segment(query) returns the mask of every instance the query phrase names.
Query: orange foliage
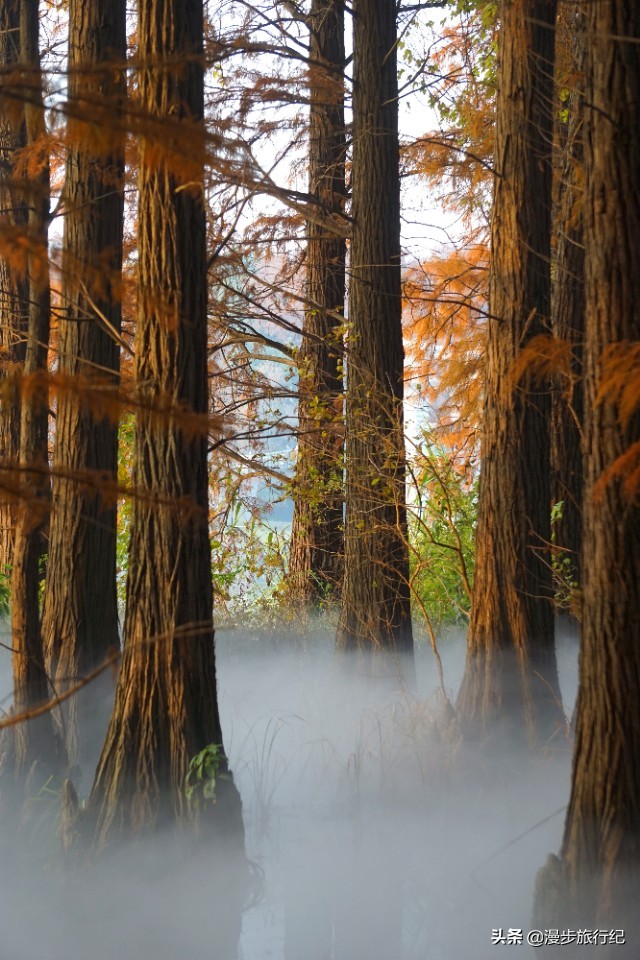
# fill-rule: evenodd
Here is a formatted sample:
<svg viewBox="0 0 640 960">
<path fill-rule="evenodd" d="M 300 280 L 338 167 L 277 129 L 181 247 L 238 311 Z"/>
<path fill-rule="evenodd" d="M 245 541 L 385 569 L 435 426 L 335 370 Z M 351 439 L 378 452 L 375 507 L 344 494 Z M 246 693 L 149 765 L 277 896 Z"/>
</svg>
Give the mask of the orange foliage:
<svg viewBox="0 0 640 960">
<path fill-rule="evenodd" d="M 217 415 L 196 412 L 180 403 L 167 393 L 156 391 L 153 395 L 141 396 L 130 381 L 116 385 L 112 378 L 41 370 L 26 375 L 15 368 L 0 380 L 0 401 L 5 402 L 17 396 L 34 404 L 49 405 L 53 399 L 59 404 L 63 397 L 70 396 L 80 402 L 96 421 L 106 419 L 112 423 L 117 423 L 124 412 L 134 412 L 144 415 L 159 432 L 172 428 L 178 428 L 189 438 L 201 435 L 220 434 L 222 430 L 221 418 Z"/>
<path fill-rule="evenodd" d="M 640 342 L 622 341 L 608 346 L 603 353 L 602 362 L 602 378 L 596 399 L 597 403 L 609 402 L 617 408 L 618 419 L 623 429 L 627 427 L 632 417 L 640 408 Z"/>
<path fill-rule="evenodd" d="M 429 86 L 432 102 L 440 117 L 440 129 L 428 132 L 403 148 L 404 164 L 407 172 L 425 177 L 439 193 L 446 207 L 461 212 L 469 228 L 480 213 L 487 221 L 493 177 L 492 170 L 495 125 L 493 25 L 479 3 L 478 9 L 467 15 L 462 14 L 443 29 L 437 43 L 431 50 L 430 75 L 433 79 Z"/>
<path fill-rule="evenodd" d="M 558 376 L 566 383 L 565 396 L 570 399 L 576 378 L 573 361 L 572 350 L 573 344 L 568 340 L 548 334 L 540 334 L 533 337 L 519 353 L 512 366 L 511 373 L 511 386 L 515 386 L 526 376 L 538 381 L 544 381 Z"/>
<path fill-rule="evenodd" d="M 632 503 L 640 504 L 640 441 L 636 441 L 602 473 L 594 489 L 594 498 L 596 502 L 601 501 L 605 495 L 607 489 L 614 480 L 622 480 L 622 490 L 626 499 Z"/>
<path fill-rule="evenodd" d="M 430 400 L 438 412 L 440 440 L 454 450 L 473 443 L 480 418 L 481 403 L 484 331 L 483 317 L 486 305 L 488 252 L 484 244 L 476 243 L 461 250 L 455 250 L 446 256 L 434 258 L 407 273 L 404 287 L 409 375 L 420 380 L 422 394 Z"/>
<path fill-rule="evenodd" d="M 36 284 L 46 282 L 48 278 L 48 250 L 40 237 L 31 235 L 24 226 L 15 226 L 9 222 L 7 218 L 1 218 L 0 223 L 0 258 L 8 264 L 16 277 L 22 278 L 29 276 Z"/>
<path fill-rule="evenodd" d="M 482 403 L 484 324 L 488 299 L 488 214 L 493 183 L 495 30 L 490 5 L 479 4 L 475 10 L 452 15 L 430 51 L 429 94 L 440 121 L 439 128 L 428 132 L 402 149 L 405 171 L 427 179 L 430 189 L 438 192 L 446 208 L 458 214 L 466 233 L 454 249 L 438 254 L 408 272 L 405 281 L 407 351 L 410 374 L 420 380 L 423 395 L 431 402 L 437 418 L 438 440 L 451 450 L 468 456 L 476 446 Z"/>
<path fill-rule="evenodd" d="M 596 403 L 601 404 L 607 402 L 615 407 L 620 428 L 626 430 L 640 410 L 640 341 L 622 341 L 609 345 L 603 352 L 601 381 L 596 397 Z M 626 451 L 604 470 L 595 487 L 594 494 L 595 499 L 603 497 L 607 488 L 614 480 L 622 481 L 622 491 L 626 499 L 632 503 L 640 503 L 640 441 L 633 441 Z"/>
<path fill-rule="evenodd" d="M 103 504 L 114 506 L 121 498 L 170 509 L 184 519 L 188 519 L 203 512 L 203 508 L 198 505 L 191 496 L 179 496 L 151 491 L 146 486 L 131 484 L 123 485 L 110 473 L 98 470 L 56 467 L 50 468 L 48 464 L 30 463 L 28 466 L 0 463 L 0 503 L 27 503 L 31 522 L 40 522 L 49 514 L 51 507 L 49 499 L 34 499 L 34 482 L 44 477 L 65 480 L 87 493 L 97 495 Z"/>
</svg>

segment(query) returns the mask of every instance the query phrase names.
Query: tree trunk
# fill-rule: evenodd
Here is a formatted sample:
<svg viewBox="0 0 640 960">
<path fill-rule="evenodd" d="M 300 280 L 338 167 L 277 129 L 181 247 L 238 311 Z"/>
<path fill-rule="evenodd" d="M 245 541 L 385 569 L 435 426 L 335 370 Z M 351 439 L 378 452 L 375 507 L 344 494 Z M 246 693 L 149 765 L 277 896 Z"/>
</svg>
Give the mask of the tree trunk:
<svg viewBox="0 0 640 960">
<path fill-rule="evenodd" d="M 116 587 L 116 507 L 112 492 L 107 502 L 95 487 L 102 480 L 115 482 L 117 474 L 117 427 L 113 419 L 118 383 L 119 349 L 117 340 L 121 324 L 120 285 L 122 260 L 124 137 L 112 120 L 122 108 L 126 92 L 126 17 L 125 0 L 111 2 L 70 0 L 69 13 L 69 56 L 68 145 L 64 199 L 65 223 L 62 303 L 64 319 L 60 320 L 58 373 L 68 379 L 68 387 L 60 392 L 57 408 L 52 513 L 43 627 L 47 666 L 55 674 L 58 691 L 101 662 L 109 649 L 119 645 Z M 66 725 L 71 755 L 75 754 L 76 717 L 68 716 Z M 70 700 L 72 713 L 77 700 Z M 94 132 L 98 122 L 102 134 Z"/>
<path fill-rule="evenodd" d="M 343 558 L 343 523 L 342 326 L 344 318 L 346 244 L 342 216 L 345 194 L 344 51 L 344 5 L 342 0 L 313 0 L 309 16 L 310 40 L 309 96 L 311 102 L 309 164 L 310 190 L 314 203 L 308 225 L 306 294 L 307 300 L 298 366 L 299 386 L 299 430 L 289 574 L 291 598 L 309 607 L 340 596 Z"/>
<path fill-rule="evenodd" d="M 38 174 L 25 180 L 30 248 L 28 259 L 29 313 L 24 375 L 28 388 L 23 394 L 21 406 L 19 456 L 20 484 L 15 535 L 11 587 L 11 606 L 14 688 L 14 710 L 21 714 L 51 696 L 45 671 L 40 628 L 39 587 L 44 550 L 43 531 L 49 512 L 47 356 L 49 339 L 50 301 L 48 258 L 49 192 L 49 168 L 46 162 Z M 22 0 L 20 16 L 21 61 L 27 73 L 29 85 L 24 97 L 26 148 L 41 141 L 45 131 L 40 72 L 38 6 L 37 0 Z M 50 715 L 46 714 L 35 722 L 23 723 L 15 726 L 15 755 L 12 760 L 16 773 L 23 773 L 36 759 L 54 767 L 61 755 Z"/>
<path fill-rule="evenodd" d="M 347 346 L 345 574 L 338 638 L 339 648 L 410 653 L 413 649 L 410 603 L 405 486 L 405 463 L 403 417 L 403 362 L 401 278 L 396 7 L 394 0 L 382 0 L 374 4 L 357 0 L 354 4 L 354 59 L 352 195 L 353 231 L 350 252 L 350 292 Z"/>
<path fill-rule="evenodd" d="M 10 71 L 18 64 L 20 56 L 20 0 L 7 0 L 0 8 L 0 69 L 4 72 L 3 95 L 5 102 L 0 119 L 0 221 L 5 229 L 27 230 L 28 210 L 23 191 L 18 183 L 15 168 L 18 152 L 25 144 L 24 112 L 19 103 L 19 78 L 12 79 Z M 29 295 L 28 281 L 17 265 L 7 256 L 0 258 L 0 378 L 12 378 L 24 365 Z M 15 512 L 12 494 L 19 480 L 15 473 L 19 456 L 20 410 L 18 386 L 3 397 L 0 413 L 0 452 L 3 488 L 0 498 L 0 576 L 7 576 L 12 564 Z"/>
<path fill-rule="evenodd" d="M 134 481 L 138 492 L 132 514 L 124 648 L 114 710 L 90 798 L 97 848 L 109 840 L 187 818 L 191 814 L 186 796 L 186 776 L 191 759 L 211 743 L 219 746 L 220 762 L 216 804 L 207 804 L 213 817 L 225 822 L 221 829 L 237 838 L 243 836 L 239 798 L 226 767 L 217 704 L 212 608 L 212 587 L 208 519 L 207 434 L 207 349 L 205 217 L 201 185 L 204 161 L 203 17 L 201 0 L 139 0 L 140 103 L 147 115 L 141 140 L 139 191 L 139 309 L 135 348 L 135 373 L 138 407 L 136 427 Z"/>
<path fill-rule="evenodd" d="M 507 0 L 501 5 L 495 158 L 496 178 L 492 217 L 489 316 L 487 324 L 485 402 L 483 415 L 482 458 L 474 588 L 465 672 L 457 704 L 463 729 L 475 737 L 500 728 L 533 744 L 546 742 L 563 721 L 554 647 L 551 573 L 548 549 L 550 538 L 550 399 L 548 387 L 536 385 L 529 373 L 519 384 L 514 384 L 514 361 L 533 336 L 549 331 L 550 303 L 550 250 L 552 114 L 555 0 Z"/>
<path fill-rule="evenodd" d="M 562 122 L 563 132 L 559 138 L 561 150 L 554 226 L 556 246 L 553 258 L 552 327 L 554 335 L 570 344 L 571 352 L 570 382 L 563 376 L 555 386 L 552 401 L 552 503 L 562 505 L 553 524 L 554 562 L 557 601 L 570 615 L 579 618 L 580 604 L 583 474 L 581 446 L 581 428 L 583 411 L 582 356 L 584 324 L 583 142 L 584 62 L 584 14 L 578 5 L 559 21 L 557 44 L 569 50 L 569 96 L 564 105 L 568 112 L 568 119 Z"/>
<path fill-rule="evenodd" d="M 640 7 L 625 0 L 587 5 L 587 73 L 584 116 L 586 329 L 585 338 L 585 483 L 583 553 L 583 617 L 575 748 L 570 801 L 561 856 L 565 894 L 564 924 L 586 923 L 590 927 L 625 927 L 628 955 L 617 945 L 610 947 L 610 956 L 637 956 L 638 923 L 637 896 L 640 883 L 640 699 L 640 516 L 637 468 L 640 445 L 640 412 L 638 408 L 638 360 L 627 366 L 640 340 L 640 111 Z M 547 868 L 540 874 L 538 907 L 546 884 Z M 624 390 L 631 392 L 627 415 L 621 404 Z"/>
</svg>

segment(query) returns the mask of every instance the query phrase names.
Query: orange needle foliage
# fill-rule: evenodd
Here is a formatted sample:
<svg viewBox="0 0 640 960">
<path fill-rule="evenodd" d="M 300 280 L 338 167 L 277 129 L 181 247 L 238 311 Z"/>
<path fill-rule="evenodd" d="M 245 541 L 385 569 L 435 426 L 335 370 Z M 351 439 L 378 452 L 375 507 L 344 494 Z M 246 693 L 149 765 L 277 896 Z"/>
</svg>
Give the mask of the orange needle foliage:
<svg viewBox="0 0 640 960">
<path fill-rule="evenodd" d="M 438 419 L 438 440 L 451 451 L 471 453 L 480 419 L 483 369 L 484 314 L 486 299 L 488 252 L 483 244 L 477 243 L 443 257 L 436 257 L 409 271 L 404 283 L 405 309 L 405 328 L 408 334 L 407 353 L 409 375 L 419 380 L 422 393 L 436 410 Z"/>
<path fill-rule="evenodd" d="M 600 404 L 609 403 L 615 408 L 619 425 L 623 431 L 627 431 L 640 410 L 640 342 L 622 341 L 608 346 L 602 356 L 602 376 L 596 400 Z M 611 464 L 604 470 L 595 488 L 595 496 L 602 498 L 609 484 L 616 480 L 621 480 L 624 494 L 631 503 L 640 503 L 640 441 L 635 441 Z"/>
<path fill-rule="evenodd" d="M 495 58 L 495 11 L 489 3 L 467 12 L 462 7 L 458 17 L 449 21 L 431 51 L 430 82 L 431 104 L 439 116 L 441 128 L 427 133 L 403 149 L 405 170 L 426 179 L 431 189 L 439 193 L 447 209 L 457 214 L 466 234 L 452 247 L 445 248 L 406 273 L 404 286 L 407 351 L 410 375 L 419 380 L 422 394 L 429 400 L 436 414 L 438 441 L 455 455 L 467 459 L 475 450 L 482 403 L 484 324 L 488 295 L 488 217 L 493 181 Z"/>
</svg>

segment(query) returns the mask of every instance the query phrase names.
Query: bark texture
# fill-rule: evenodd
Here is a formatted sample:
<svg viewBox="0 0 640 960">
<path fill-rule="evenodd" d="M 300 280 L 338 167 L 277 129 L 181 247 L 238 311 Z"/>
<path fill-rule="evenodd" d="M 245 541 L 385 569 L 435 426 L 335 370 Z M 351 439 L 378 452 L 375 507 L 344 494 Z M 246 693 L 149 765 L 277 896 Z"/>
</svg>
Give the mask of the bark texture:
<svg viewBox="0 0 640 960">
<path fill-rule="evenodd" d="M 359 0 L 354 3 L 354 64 L 352 194 L 353 231 L 350 252 L 350 292 L 347 346 L 345 575 L 337 645 L 347 649 L 380 649 L 401 652 L 412 652 L 405 488 L 405 463 L 403 421 L 403 362 L 401 283 L 400 216 L 396 34 L 396 3 L 384 0 L 374 4 Z"/>
<path fill-rule="evenodd" d="M 117 472 L 117 401 L 119 354 L 118 338 L 121 324 L 120 286 L 122 257 L 124 140 L 116 121 L 125 97 L 126 15 L 125 1 L 71 0 L 69 11 L 69 55 L 68 148 L 64 197 L 65 219 L 62 312 L 59 328 L 59 374 L 67 380 L 67 388 L 60 393 L 57 408 L 52 511 L 43 629 L 47 666 L 55 676 L 58 691 L 103 660 L 108 650 L 119 645 L 116 587 L 116 506 L 111 489 L 108 502 L 100 492 L 100 483 L 115 483 Z M 69 715 L 66 726 L 73 754 L 76 731 L 75 716 Z M 77 701 L 71 700 L 72 714 Z"/>
<path fill-rule="evenodd" d="M 185 780 L 190 760 L 209 744 L 223 744 L 217 705 L 212 608 L 212 586 L 208 523 L 205 209 L 197 169 L 202 177 L 204 160 L 203 85 L 203 17 L 201 0 L 139 0 L 140 100 L 150 120 L 141 144 L 139 191 L 139 309 L 135 348 L 135 378 L 139 406 L 135 434 L 135 484 L 139 491 L 132 512 L 124 649 L 114 709 L 90 799 L 96 844 L 189 817 Z M 208 806 L 230 836 L 242 836 L 240 802 L 222 753 L 216 804 Z M 175 172 L 183 167 L 187 184 Z"/>
<path fill-rule="evenodd" d="M 8 255 L 0 258 L 0 382 L 4 391 L 0 411 L 0 459 L 2 463 L 0 478 L 0 576 L 6 576 L 12 562 L 14 523 L 13 499 L 18 481 L 15 472 L 19 455 L 20 409 L 18 388 L 11 378 L 22 369 L 24 363 L 28 309 L 28 281 L 19 264 L 12 262 Z M 20 79 L 15 71 L 20 59 L 20 0 L 7 0 L 0 8 L 0 68 L 3 77 L 2 106 L 0 117 L 0 229 L 10 237 L 13 231 L 26 231 L 28 210 L 24 194 L 24 184 L 20 184 L 16 171 L 19 152 L 25 145 L 24 111 L 20 101 Z"/>
<path fill-rule="evenodd" d="M 289 581 L 291 597 L 306 606 L 315 606 L 340 595 L 343 559 L 343 522 L 342 325 L 344 320 L 346 243 L 342 215 L 345 200 L 344 49 L 344 5 L 342 0 L 313 0 L 309 16 L 310 40 L 309 94 L 310 102 L 309 188 L 313 203 L 312 216 L 308 222 L 306 306 L 299 360 L 299 431 L 290 558 Z"/>
<path fill-rule="evenodd" d="M 572 788 L 562 851 L 567 910 L 563 922 L 588 921 L 589 927 L 625 927 L 628 954 L 619 946 L 611 946 L 611 956 L 636 956 L 638 935 L 637 898 L 640 887 L 640 698 L 640 515 L 637 478 L 631 474 L 640 450 L 640 415 L 637 408 L 637 367 L 616 391 L 612 386 L 613 369 L 607 357 L 627 358 L 640 339 L 640 9 L 629 0 L 587 4 L 587 79 L 584 120 L 585 170 L 586 330 L 585 342 L 585 504 L 583 556 L 583 620 Z M 624 419 L 615 402 L 624 386 L 635 389 L 635 413 Z"/>
<path fill-rule="evenodd" d="M 555 247 L 553 258 L 552 313 L 552 333 L 570 345 L 571 355 L 569 380 L 564 375 L 555 386 L 552 403 L 552 503 L 563 504 L 553 525 L 555 561 L 556 596 L 562 608 L 578 619 L 580 615 L 580 603 L 583 473 L 581 443 L 581 428 L 583 413 L 582 353 L 584 333 L 584 324 L 583 129 L 585 21 L 582 6 L 578 2 L 563 16 L 559 12 L 557 46 L 569 52 L 568 70 L 569 94 L 564 106 L 568 113 L 568 119 L 559 126 L 558 143 L 561 152 L 557 175 L 556 206 L 554 219 Z"/>
<path fill-rule="evenodd" d="M 39 586 L 44 550 L 43 530 L 48 516 L 50 498 L 48 466 L 48 394 L 46 381 L 50 315 L 50 299 L 48 257 L 49 193 L 49 166 L 45 161 L 36 177 L 25 177 L 24 185 L 28 204 L 28 231 L 30 252 L 28 256 L 29 311 L 24 373 L 26 386 L 21 403 L 19 456 L 20 481 L 15 533 L 11 587 L 11 614 L 15 712 L 21 713 L 47 699 L 50 693 L 45 671 L 40 627 Z M 22 0 L 20 12 L 20 58 L 28 83 L 24 92 L 25 138 L 27 148 L 42 140 L 45 131 L 38 42 L 38 0 Z M 55 766 L 61 755 L 50 715 L 46 714 L 36 722 L 22 723 L 11 729 L 15 731 L 15 751 L 11 761 L 17 773 L 23 773 L 36 760 Z"/>
<path fill-rule="evenodd" d="M 555 3 L 551 0 L 508 0 L 501 5 L 495 156 L 496 180 L 492 216 L 489 315 L 487 324 L 485 402 L 483 415 L 482 458 L 474 586 L 466 665 L 457 705 L 464 730 L 475 737 L 503 729 L 534 744 L 546 742 L 563 720 L 554 647 L 551 572 L 548 551 L 550 539 L 550 397 L 548 387 L 538 385 L 528 376 L 514 383 L 514 361 L 533 336 L 549 332 L 550 294 L 551 157 Z"/>
</svg>

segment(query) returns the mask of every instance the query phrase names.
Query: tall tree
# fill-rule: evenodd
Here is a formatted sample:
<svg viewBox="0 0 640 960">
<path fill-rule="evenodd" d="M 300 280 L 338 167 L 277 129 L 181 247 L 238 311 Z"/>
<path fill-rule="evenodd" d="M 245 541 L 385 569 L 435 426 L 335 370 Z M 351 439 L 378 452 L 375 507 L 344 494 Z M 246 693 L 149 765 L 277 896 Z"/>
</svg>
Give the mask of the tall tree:
<svg viewBox="0 0 640 960">
<path fill-rule="evenodd" d="M 345 192 L 344 64 L 344 3 L 340 0 L 312 0 L 309 16 L 309 94 L 310 98 L 309 191 L 313 203 L 312 215 L 307 224 L 306 277 L 307 302 L 298 361 L 299 381 L 299 430 L 289 573 L 291 593 L 295 599 L 311 606 L 336 596 L 341 586 L 343 551 L 342 415 L 341 398 L 343 388 L 341 334 L 344 319 L 346 243 L 342 220 Z"/>
<path fill-rule="evenodd" d="M 485 356 L 486 368 L 478 526 L 473 597 L 465 671 L 457 704 L 463 728 L 476 730 L 504 726 L 523 734 L 531 743 L 548 740 L 562 719 L 554 644 L 551 572 L 546 550 L 550 541 L 550 400 L 547 386 L 537 386 L 529 373 L 517 386 L 514 382 L 514 363 L 532 337 L 548 332 L 550 312 L 550 252 L 552 112 L 555 0 L 506 0 L 501 6 L 495 148 L 495 188 L 492 212 L 489 311 Z"/>
<path fill-rule="evenodd" d="M 640 8 L 627 0 L 611 0 L 586 5 L 586 85 L 584 119 L 585 206 L 584 211 L 585 241 L 585 482 L 583 552 L 583 618 L 572 786 L 560 862 L 553 856 L 536 883 L 540 916 L 549 917 L 553 897 L 564 924 L 587 918 L 590 926 L 625 926 L 631 956 L 638 951 L 637 891 L 640 880 L 640 702 L 637 695 L 640 680 L 640 510 L 638 495 L 638 464 L 640 460 L 640 408 L 638 390 L 640 367 L 640 99 Z"/>
<path fill-rule="evenodd" d="M 584 332 L 584 307 L 583 146 L 582 139 L 584 84 L 584 10 L 578 2 L 566 11 L 559 10 L 556 46 L 567 61 L 565 68 L 567 76 L 560 79 L 567 117 L 557 123 L 560 154 L 555 195 L 552 308 L 552 333 L 569 348 L 566 367 L 558 379 L 552 402 L 552 502 L 560 505 L 553 526 L 555 559 L 556 589 L 564 606 L 574 615 L 579 615 L 580 558 L 581 554 L 583 477 L 581 445 L 581 429 L 583 398 L 582 373 L 582 344 Z"/>
<path fill-rule="evenodd" d="M 352 200 L 353 230 L 350 251 L 350 291 L 347 345 L 345 572 L 337 645 L 344 648 L 412 652 L 405 486 L 405 464 L 403 418 L 403 364 L 401 276 L 396 2 L 389 0 L 373 3 L 357 0 L 354 4 L 354 33 Z"/>
<path fill-rule="evenodd" d="M 59 329 L 58 373 L 64 379 L 57 406 L 52 512 L 43 626 L 47 666 L 57 676 L 57 690 L 103 660 L 108 649 L 119 645 L 116 588 L 116 509 L 111 489 L 109 503 L 100 495 L 99 484 L 110 479 L 115 483 L 117 468 L 117 428 L 112 419 L 118 382 L 123 213 L 124 138 L 122 132 L 122 113 L 126 91 L 126 0 L 105 4 L 98 0 L 71 0 L 69 7 L 69 35 L 66 175 L 63 201 L 65 218 L 62 308 Z M 72 716 L 65 727 L 74 738 L 76 725 Z"/>
<path fill-rule="evenodd" d="M 48 258 L 48 235 L 50 199 L 48 158 L 41 159 L 45 128 L 39 46 L 38 0 L 23 0 L 20 6 L 20 62 L 24 72 L 24 103 L 25 149 L 36 147 L 37 154 L 27 166 L 23 184 L 28 208 L 27 240 L 28 252 L 29 311 L 24 368 L 24 388 L 21 403 L 19 455 L 19 503 L 16 520 L 11 585 L 11 614 L 15 711 L 20 714 L 47 699 L 49 688 L 45 671 L 40 626 L 39 585 L 44 549 L 43 530 L 49 510 L 47 358 L 50 320 L 50 296 Z M 12 761 L 17 772 L 23 771 L 36 759 L 52 764 L 60 754 L 50 715 L 46 714 L 35 723 L 23 723 L 15 727 L 15 754 Z"/>
<path fill-rule="evenodd" d="M 8 388 L 13 374 L 24 365 L 29 292 L 27 276 L 8 256 L 12 232 L 25 230 L 29 212 L 19 182 L 16 167 L 25 138 L 24 109 L 16 70 L 20 56 L 20 0 L 7 0 L 0 9 L 0 69 L 3 75 L 2 108 L 0 120 L 0 217 L 6 240 L 6 252 L 0 259 L 0 354 L 2 366 L 0 372 Z M 15 469 L 19 453 L 20 410 L 18 390 L 11 387 L 5 393 L 0 411 L 0 456 L 3 462 L 3 492 L 0 501 L 0 576 L 5 576 L 12 563 L 14 520 L 11 493 L 15 492 L 16 480 L 11 471 Z"/>
<path fill-rule="evenodd" d="M 120 834 L 150 830 L 159 824 L 188 818 L 185 782 L 190 760 L 208 745 L 217 745 L 219 763 L 216 805 L 208 804 L 214 814 L 229 817 L 228 831 L 243 834 L 239 797 L 226 768 L 217 703 L 212 607 L 211 556 L 208 530 L 207 405 L 206 223 L 202 192 L 205 154 L 203 16 L 202 0 L 139 0 L 138 11 L 140 105 L 142 110 L 139 188 L 139 270 L 138 315 L 135 346 L 135 378 L 138 408 L 135 436 L 134 482 L 137 492 L 132 511 L 124 647 L 114 709 L 90 798 L 97 847 Z"/>
</svg>

